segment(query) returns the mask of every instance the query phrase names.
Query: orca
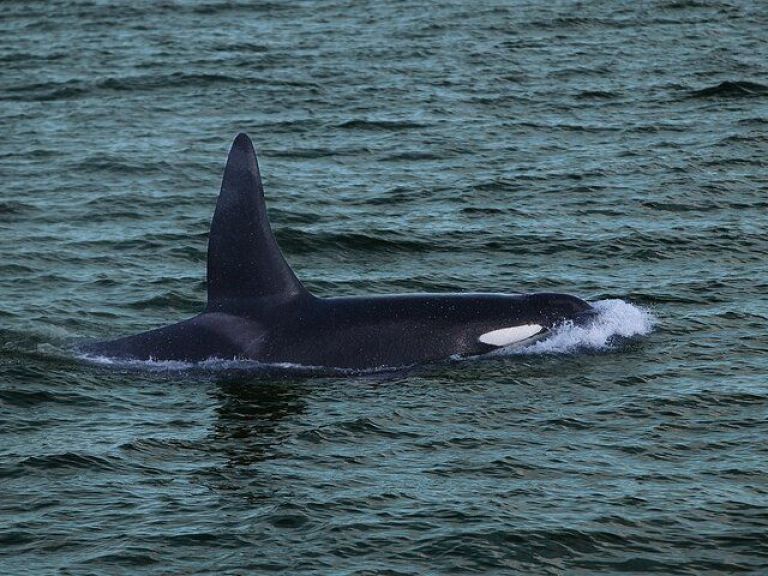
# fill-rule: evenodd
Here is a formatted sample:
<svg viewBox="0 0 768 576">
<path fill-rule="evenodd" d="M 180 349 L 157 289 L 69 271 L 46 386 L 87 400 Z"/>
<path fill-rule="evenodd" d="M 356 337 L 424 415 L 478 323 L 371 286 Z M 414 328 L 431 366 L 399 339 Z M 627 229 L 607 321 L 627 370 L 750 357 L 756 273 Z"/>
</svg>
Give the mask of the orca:
<svg viewBox="0 0 768 576">
<path fill-rule="evenodd" d="M 243 132 L 236 137 L 230 150 L 210 230 L 207 259 L 207 306 L 198 316 L 161 328 L 113 340 L 87 343 L 79 348 L 89 357 L 100 356 L 112 359 L 199 362 L 211 359 L 253 360 L 261 363 L 358 370 L 396 369 L 458 357 L 478 356 L 504 347 L 532 342 L 565 321 L 581 322 L 595 312 L 590 303 L 568 294 L 435 293 L 321 298 L 310 293 L 293 272 L 279 248 L 269 222 L 258 164 L 251 139 Z"/>
</svg>

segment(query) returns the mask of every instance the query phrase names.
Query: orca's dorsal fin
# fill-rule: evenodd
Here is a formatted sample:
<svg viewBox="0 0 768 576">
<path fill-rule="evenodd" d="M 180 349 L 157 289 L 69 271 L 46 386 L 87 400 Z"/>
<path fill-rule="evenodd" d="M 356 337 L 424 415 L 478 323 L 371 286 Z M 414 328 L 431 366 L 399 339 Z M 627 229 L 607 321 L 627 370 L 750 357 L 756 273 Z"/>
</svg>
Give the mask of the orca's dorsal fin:
<svg viewBox="0 0 768 576">
<path fill-rule="evenodd" d="M 264 299 L 280 302 L 307 293 L 285 260 L 278 246 L 268 220 L 261 178 L 252 142 L 246 134 L 239 133 L 230 150 L 216 207 L 210 230 L 207 261 L 208 312 L 242 310 L 255 300 Z"/>
</svg>

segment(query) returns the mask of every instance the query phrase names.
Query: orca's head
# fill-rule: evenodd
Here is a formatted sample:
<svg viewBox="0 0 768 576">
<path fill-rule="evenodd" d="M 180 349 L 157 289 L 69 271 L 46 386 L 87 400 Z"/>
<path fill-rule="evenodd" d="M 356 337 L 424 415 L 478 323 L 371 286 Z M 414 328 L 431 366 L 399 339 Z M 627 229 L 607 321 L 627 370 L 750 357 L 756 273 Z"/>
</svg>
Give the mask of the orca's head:
<svg viewBox="0 0 768 576">
<path fill-rule="evenodd" d="M 538 293 L 529 295 L 529 302 L 538 315 L 539 321 L 544 327 L 551 328 L 565 321 L 571 321 L 577 324 L 581 324 L 587 322 L 594 317 L 596 311 L 589 303 L 575 296 L 557 293 Z"/>
</svg>

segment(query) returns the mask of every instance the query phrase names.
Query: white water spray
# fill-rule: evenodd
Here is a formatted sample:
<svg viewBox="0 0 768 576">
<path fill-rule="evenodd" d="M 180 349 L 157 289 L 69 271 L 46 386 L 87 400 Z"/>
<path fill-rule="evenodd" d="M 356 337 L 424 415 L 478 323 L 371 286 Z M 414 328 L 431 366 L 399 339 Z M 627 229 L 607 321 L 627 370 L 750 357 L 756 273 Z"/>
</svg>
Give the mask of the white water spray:
<svg viewBox="0 0 768 576">
<path fill-rule="evenodd" d="M 612 342 L 616 337 L 627 338 L 649 334 L 658 321 L 655 316 L 648 310 L 618 299 L 609 299 L 591 303 L 598 312 L 592 321 L 582 326 L 567 322 L 554 329 L 550 336 L 526 346 L 509 349 L 507 353 L 520 354 L 566 353 L 578 350 L 609 350 L 612 346 Z"/>
</svg>

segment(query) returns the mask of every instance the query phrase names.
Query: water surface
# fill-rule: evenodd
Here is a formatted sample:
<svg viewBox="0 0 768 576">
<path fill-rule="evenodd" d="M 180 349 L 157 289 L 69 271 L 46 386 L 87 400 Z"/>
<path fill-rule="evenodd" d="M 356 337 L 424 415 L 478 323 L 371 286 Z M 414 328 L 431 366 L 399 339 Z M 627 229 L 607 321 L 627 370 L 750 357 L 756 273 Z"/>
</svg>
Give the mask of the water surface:
<svg viewBox="0 0 768 576">
<path fill-rule="evenodd" d="M 129 6 L 93 1 L 4 2 L 0 33 L 0 457 L 0 572 L 6 574 L 357 574 L 764 574 L 768 569 L 767 277 L 768 11 L 762 2 L 493 2 L 320 2 L 137 2 Z M 73 342 L 141 331 L 195 314 L 203 307 L 206 240 L 227 148 L 241 129 L 256 142 L 276 236 L 300 278 L 318 295 L 437 291 L 567 291 L 607 306 L 602 328 L 480 362 L 450 362 L 389 375 L 315 378 L 229 366 L 118 366 L 86 364 L 71 352 Z"/>
</svg>

